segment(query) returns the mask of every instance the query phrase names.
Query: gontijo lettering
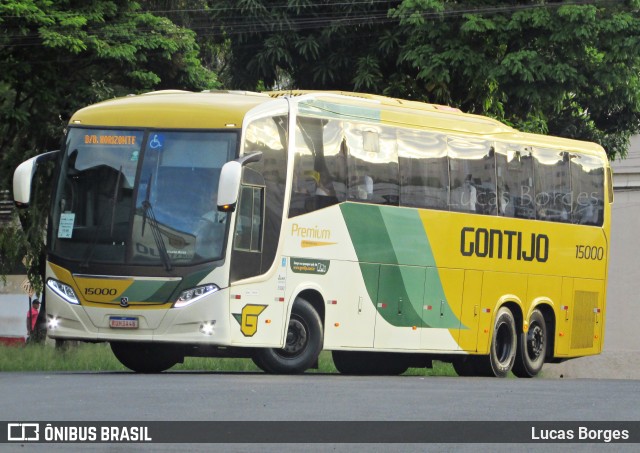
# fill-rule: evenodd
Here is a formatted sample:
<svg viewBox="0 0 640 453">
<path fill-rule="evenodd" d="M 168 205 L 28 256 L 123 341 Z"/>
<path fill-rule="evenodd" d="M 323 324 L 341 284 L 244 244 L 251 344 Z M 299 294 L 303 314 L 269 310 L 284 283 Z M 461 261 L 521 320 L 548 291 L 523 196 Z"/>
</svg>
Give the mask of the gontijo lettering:
<svg viewBox="0 0 640 453">
<path fill-rule="evenodd" d="M 518 231 L 465 227 L 461 231 L 460 253 L 464 256 L 474 256 L 482 258 L 493 258 L 515 260 L 547 262 L 549 254 L 549 239 L 547 235 L 532 233 L 528 235 Z"/>
</svg>

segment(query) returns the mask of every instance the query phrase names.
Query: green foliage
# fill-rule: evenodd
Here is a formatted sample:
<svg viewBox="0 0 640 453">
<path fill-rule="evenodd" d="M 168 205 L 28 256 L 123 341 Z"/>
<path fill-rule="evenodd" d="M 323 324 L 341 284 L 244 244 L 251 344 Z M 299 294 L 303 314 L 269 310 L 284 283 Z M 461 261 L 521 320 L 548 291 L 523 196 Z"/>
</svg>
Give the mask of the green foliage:
<svg viewBox="0 0 640 453">
<path fill-rule="evenodd" d="M 454 2 L 445 1 L 439 2 L 448 14 L 438 18 L 423 10 L 424 24 L 416 24 L 414 2 L 404 1 L 393 13 L 400 22 L 399 33 L 404 43 L 399 55 L 400 70 L 413 73 L 422 90 L 422 98 L 431 102 L 453 104 L 465 111 L 491 115 L 522 130 L 570 137 L 600 142 L 611 156 L 625 156 L 629 135 L 640 132 L 640 86 L 637 75 L 640 64 L 640 17 L 636 6 L 610 2 L 563 5 L 556 2 L 484 2 L 465 8 Z M 461 12 L 473 8 L 475 13 Z"/>
<path fill-rule="evenodd" d="M 384 51 L 389 55 L 397 44 L 393 34 L 389 32 L 391 23 L 387 17 L 389 8 L 399 2 L 329 2 L 291 1 L 287 3 L 265 0 L 211 1 L 214 20 L 220 23 L 220 32 L 230 43 L 228 78 L 233 88 L 254 89 L 261 81 L 268 87 L 289 88 L 286 83 L 303 88 L 326 89 L 365 89 L 369 91 L 379 91 L 378 81 L 386 71 L 386 66 L 393 65 L 393 60 L 380 58 L 378 36 L 385 36 Z"/>
<path fill-rule="evenodd" d="M 26 239 L 21 228 L 18 226 L 17 219 L 13 223 L 4 226 L 0 230 L 0 282 L 6 283 L 6 275 L 11 273 L 18 265 L 25 256 L 27 247 Z"/>
</svg>

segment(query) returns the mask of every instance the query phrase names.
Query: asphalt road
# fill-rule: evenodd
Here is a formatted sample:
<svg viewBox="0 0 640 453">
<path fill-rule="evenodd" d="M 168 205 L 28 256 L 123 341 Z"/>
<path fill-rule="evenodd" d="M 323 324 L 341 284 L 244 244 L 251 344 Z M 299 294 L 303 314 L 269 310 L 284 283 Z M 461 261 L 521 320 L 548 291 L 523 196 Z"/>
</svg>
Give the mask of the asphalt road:
<svg viewBox="0 0 640 453">
<path fill-rule="evenodd" d="M 253 420 L 483 420 L 489 417 L 498 420 L 640 420 L 640 382 L 632 380 L 598 380 L 514 379 L 441 377 L 356 377 L 333 375 L 272 376 L 259 373 L 255 374 L 180 372 L 146 375 L 124 372 L 103 373 L 0 373 L 0 398 L 3 410 L 3 419 L 40 420 L 224 420 L 228 421 Z"/>
<path fill-rule="evenodd" d="M 3 420 L 52 422 L 75 421 L 133 421 L 140 423 L 158 421 L 356 421 L 496 421 L 496 429 L 509 430 L 504 421 L 541 422 L 577 422 L 588 423 L 640 421 L 640 382 L 633 380 L 452 378 L 448 377 L 353 377 L 334 375 L 271 376 L 258 373 L 252 374 L 181 372 L 145 375 L 124 372 L 110 373 L 0 373 L 0 398 Z M 449 444 L 432 445 L 404 444 L 308 444 L 304 451 L 468 451 L 508 451 L 507 445 Z M 140 445 L 122 444 L 40 444 L 23 446 L 9 445 L 9 451 L 69 450 L 126 451 L 132 450 L 171 451 L 178 448 L 169 444 Z M 179 446 L 181 451 L 300 451 L 301 445 L 214 444 L 186 444 Z M 602 443 L 579 446 L 595 452 L 604 447 Z M 525 444 L 519 450 L 537 451 L 543 445 Z M 631 434 L 640 438 L 640 423 L 636 423 Z M 627 448 L 633 452 L 632 446 L 617 444 L 616 452 Z M 551 450 L 560 451 L 571 445 L 556 445 Z"/>
</svg>

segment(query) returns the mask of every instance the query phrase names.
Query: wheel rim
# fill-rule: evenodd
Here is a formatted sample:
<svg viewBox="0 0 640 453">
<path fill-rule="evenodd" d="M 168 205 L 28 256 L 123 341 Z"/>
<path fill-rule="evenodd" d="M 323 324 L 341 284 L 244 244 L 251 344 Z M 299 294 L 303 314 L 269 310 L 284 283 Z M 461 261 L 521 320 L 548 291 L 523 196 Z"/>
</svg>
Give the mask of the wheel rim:
<svg viewBox="0 0 640 453">
<path fill-rule="evenodd" d="M 540 325 L 536 324 L 534 326 L 529 328 L 527 335 L 527 353 L 529 357 L 533 360 L 537 360 L 543 352 L 544 346 L 544 333 Z"/>
<path fill-rule="evenodd" d="M 282 357 L 289 358 L 295 357 L 301 353 L 306 347 L 308 340 L 308 332 L 305 323 L 300 319 L 296 317 L 292 317 L 289 323 L 286 339 L 286 343 L 284 349 L 278 352 Z"/>
</svg>

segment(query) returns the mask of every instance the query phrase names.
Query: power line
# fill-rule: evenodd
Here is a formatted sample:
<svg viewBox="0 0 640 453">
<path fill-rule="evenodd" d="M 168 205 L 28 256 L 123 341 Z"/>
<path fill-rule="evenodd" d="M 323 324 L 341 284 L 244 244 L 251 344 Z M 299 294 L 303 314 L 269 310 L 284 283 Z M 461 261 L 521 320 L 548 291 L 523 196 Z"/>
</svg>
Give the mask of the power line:
<svg viewBox="0 0 640 453">
<path fill-rule="evenodd" d="M 158 25 L 169 27 L 183 27 L 183 29 L 161 30 L 166 33 L 183 33 L 196 32 L 201 37 L 226 37 L 241 34 L 279 32 L 290 30 L 299 31 L 325 28 L 331 26 L 352 26 L 359 25 L 372 26 L 395 22 L 400 22 L 399 18 L 389 16 L 389 9 L 375 9 L 345 16 L 343 11 L 329 11 L 325 14 L 315 15 L 301 15 L 270 20 L 254 17 L 249 20 L 244 16 L 225 16 L 220 24 L 199 25 L 205 20 L 211 20 L 216 18 L 197 16 L 195 25 L 189 26 L 175 18 L 175 22 Z M 621 4 L 625 0 L 580 0 L 572 2 L 552 3 L 525 5 L 486 6 L 473 8 L 452 8 L 441 11 L 424 11 L 418 13 L 423 19 L 452 18 L 470 14 L 488 15 L 508 13 L 536 9 L 555 9 L 565 6 L 575 6 Z M 158 10 L 141 10 L 130 14 L 161 14 L 178 13 L 200 13 L 208 15 L 222 11 L 243 12 L 242 7 L 210 8 Z M 109 21 L 104 27 L 96 28 L 79 29 L 78 32 L 91 36 L 101 37 L 119 31 L 117 27 L 123 27 L 119 32 L 130 31 L 128 22 Z M 21 40 L 16 43 L 0 44 L 0 48 L 10 46 L 15 47 L 44 45 L 40 36 L 36 33 L 28 35 L 5 35 L 5 38 Z M 312 4 L 304 8 L 368 4 L 390 4 L 386 1 L 379 0 L 370 2 L 338 2 L 327 5 Z M 138 35 L 156 32 L 157 28 L 135 28 Z M 286 3 L 281 5 L 269 5 L 269 9 L 294 9 Z M 16 18 L 20 16 L 0 16 L 0 21 L 4 17 Z M 79 14 L 68 12 L 70 17 Z M 43 17 L 55 17 L 47 14 Z"/>
</svg>

